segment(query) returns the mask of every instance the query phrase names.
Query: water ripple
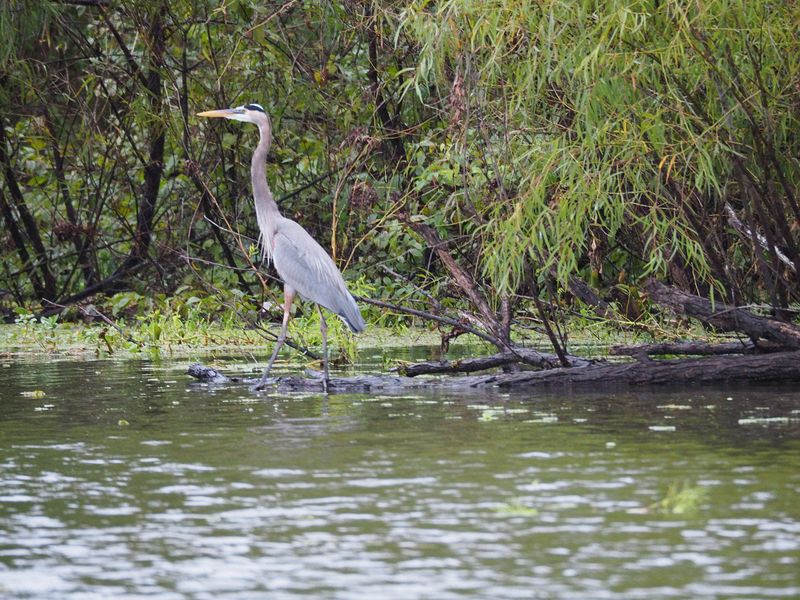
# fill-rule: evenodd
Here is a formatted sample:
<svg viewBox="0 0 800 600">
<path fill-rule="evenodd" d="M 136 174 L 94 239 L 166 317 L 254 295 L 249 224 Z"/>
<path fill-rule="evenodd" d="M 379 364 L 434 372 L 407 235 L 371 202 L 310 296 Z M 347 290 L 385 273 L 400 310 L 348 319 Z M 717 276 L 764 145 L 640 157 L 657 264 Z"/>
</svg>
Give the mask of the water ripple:
<svg viewBox="0 0 800 600">
<path fill-rule="evenodd" d="M 800 475 L 796 468 L 800 437 L 794 422 L 800 401 L 798 392 L 757 393 L 718 391 L 624 395 L 589 394 L 584 397 L 492 395 L 464 398 L 421 392 L 412 397 L 320 396 L 253 398 L 238 389 L 202 391 L 175 383 L 179 367 L 145 363 L 36 365 L 7 369 L 10 382 L 0 401 L 0 595 L 5 598 L 147 598 L 157 600 L 335 598 L 427 599 L 530 598 L 620 600 L 662 598 L 791 598 L 800 596 Z M 685 514 L 668 510 L 681 490 L 704 489 L 705 500 Z M 18 394 L 38 380 L 46 388 L 48 410 L 34 410 L 43 403 Z M 667 422 L 674 432 L 652 432 L 649 427 Z"/>
</svg>

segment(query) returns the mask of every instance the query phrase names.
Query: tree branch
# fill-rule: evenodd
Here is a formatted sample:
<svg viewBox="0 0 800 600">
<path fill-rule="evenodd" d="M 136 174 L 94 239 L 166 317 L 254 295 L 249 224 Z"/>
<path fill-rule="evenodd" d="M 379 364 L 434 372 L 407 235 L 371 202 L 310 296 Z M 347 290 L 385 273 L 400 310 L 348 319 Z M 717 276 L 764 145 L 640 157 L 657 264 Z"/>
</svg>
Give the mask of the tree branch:
<svg viewBox="0 0 800 600">
<path fill-rule="evenodd" d="M 719 343 L 710 343 L 699 341 L 673 342 L 635 345 L 619 345 L 611 347 L 608 352 L 612 355 L 624 356 L 683 355 L 708 356 L 734 354 L 751 354 L 775 352 L 781 350 L 781 346 L 776 344 L 762 341 L 756 344 L 748 340 L 742 341 Z"/>
<path fill-rule="evenodd" d="M 478 310 L 480 323 L 499 341 L 498 348 L 502 348 L 508 343 L 500 335 L 502 328 L 484 296 L 478 289 L 472 276 L 462 267 L 458 263 L 449 252 L 449 243 L 441 239 L 438 234 L 431 226 L 405 218 L 406 224 L 414 231 L 421 236 L 438 257 L 450 274 L 454 281 L 461 289 L 472 304 Z"/>
<path fill-rule="evenodd" d="M 652 279 L 645 286 L 652 301 L 669 308 L 678 314 L 695 318 L 722 331 L 741 331 L 755 341 L 761 338 L 774 342 L 788 349 L 800 349 L 800 328 L 791 324 L 759 316 L 743 308 L 729 305 L 719 302 L 713 304 L 707 299 L 687 293 Z"/>
</svg>

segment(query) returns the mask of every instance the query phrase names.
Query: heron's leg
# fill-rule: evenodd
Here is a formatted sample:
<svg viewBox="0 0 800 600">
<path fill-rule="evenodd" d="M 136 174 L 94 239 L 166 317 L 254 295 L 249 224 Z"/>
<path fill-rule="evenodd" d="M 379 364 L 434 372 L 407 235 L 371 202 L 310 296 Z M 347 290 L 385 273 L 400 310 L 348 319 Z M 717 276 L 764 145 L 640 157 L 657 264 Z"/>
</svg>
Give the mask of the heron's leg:
<svg viewBox="0 0 800 600">
<path fill-rule="evenodd" d="M 286 285 L 284 288 L 284 309 L 281 330 L 268 364 L 264 371 L 260 380 L 254 389 L 258 390 L 263 389 L 266 384 L 269 375 L 274 362 L 280 350 L 286 339 L 287 329 L 292 304 L 296 294 L 295 290 Z"/>
<path fill-rule="evenodd" d="M 328 391 L 329 379 L 328 360 L 327 337 L 327 324 L 321 307 L 317 304 L 320 316 L 320 330 L 322 335 L 323 373 L 323 390 L 326 394 Z"/>
</svg>

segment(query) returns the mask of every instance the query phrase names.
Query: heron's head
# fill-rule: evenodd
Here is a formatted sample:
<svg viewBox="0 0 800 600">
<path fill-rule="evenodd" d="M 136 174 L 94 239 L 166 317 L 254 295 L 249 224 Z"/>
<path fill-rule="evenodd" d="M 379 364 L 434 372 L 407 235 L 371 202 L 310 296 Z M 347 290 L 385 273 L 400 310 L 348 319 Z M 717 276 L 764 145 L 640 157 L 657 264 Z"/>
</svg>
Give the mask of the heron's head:
<svg viewBox="0 0 800 600">
<path fill-rule="evenodd" d="M 264 123 L 269 124 L 269 119 L 263 107 L 257 104 L 249 104 L 233 108 L 213 110 L 197 113 L 197 116 L 212 118 L 221 118 L 252 123 L 259 125 Z"/>
</svg>

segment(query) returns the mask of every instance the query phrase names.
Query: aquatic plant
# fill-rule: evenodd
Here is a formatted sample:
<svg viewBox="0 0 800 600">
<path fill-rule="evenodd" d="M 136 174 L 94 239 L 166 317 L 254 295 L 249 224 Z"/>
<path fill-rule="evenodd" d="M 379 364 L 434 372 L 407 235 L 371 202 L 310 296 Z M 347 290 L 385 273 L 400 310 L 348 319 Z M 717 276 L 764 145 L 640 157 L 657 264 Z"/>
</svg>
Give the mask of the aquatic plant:
<svg viewBox="0 0 800 600">
<path fill-rule="evenodd" d="M 664 514 L 679 515 L 687 515 L 696 513 L 700 510 L 701 506 L 708 498 L 708 492 L 705 487 L 694 485 L 686 481 L 680 481 L 670 484 L 662 498 L 648 507 L 652 511 Z"/>
<path fill-rule="evenodd" d="M 538 509 L 530 506 L 521 498 L 514 498 L 508 502 L 498 505 L 494 510 L 499 514 L 513 516 L 528 517 L 537 516 L 539 513 Z"/>
</svg>

